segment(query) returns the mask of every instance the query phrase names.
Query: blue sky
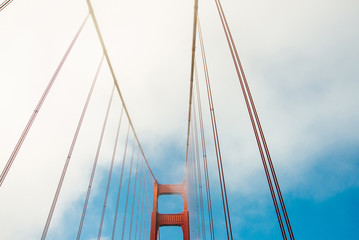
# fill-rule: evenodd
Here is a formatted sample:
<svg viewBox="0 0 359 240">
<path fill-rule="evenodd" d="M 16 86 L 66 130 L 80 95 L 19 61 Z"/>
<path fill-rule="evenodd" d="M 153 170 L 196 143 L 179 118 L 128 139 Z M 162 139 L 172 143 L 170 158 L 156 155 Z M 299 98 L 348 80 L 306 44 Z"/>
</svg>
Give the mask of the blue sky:
<svg viewBox="0 0 359 240">
<path fill-rule="evenodd" d="M 249 2 L 222 0 L 223 4 L 254 98 L 269 146 L 296 239 L 356 239 L 358 235 L 359 165 L 359 111 L 358 79 L 359 3 L 353 0 L 336 1 L 306 0 L 298 2 L 257 0 Z M 193 1 L 146 1 L 126 2 L 111 0 L 93 2 L 110 56 L 117 77 L 137 133 L 152 168 L 159 181 L 173 183 L 182 181 L 185 149 L 193 11 Z M 41 234 L 52 199 L 81 110 L 101 55 L 101 50 L 92 22 L 89 21 L 62 70 L 14 164 L 0 192 L 0 239 L 38 239 Z M 0 129 L 0 170 L 4 166 L 42 92 L 87 12 L 85 1 L 63 1 L 56 3 L 43 0 L 29 1 L 19 0 L 13 2 L 0 13 L 0 77 L 2 85 L 0 92 L 0 110 L 2 114 Z M 280 233 L 273 206 L 237 79 L 213 1 L 200 1 L 200 14 L 213 93 L 235 239 L 280 239 Z M 101 126 L 112 85 L 110 73 L 104 64 L 100 74 L 69 169 L 49 233 L 50 239 L 71 237 L 76 231 Z M 119 118 L 120 100 L 115 97 L 95 179 L 96 186 L 90 202 L 91 209 L 84 238 L 94 237 L 100 209 L 93 207 L 103 202 L 103 194 L 115 136 L 115 127 Z M 208 109 L 204 107 L 204 115 L 211 182 L 215 197 L 219 192 L 213 146 L 210 129 Z M 224 239 L 220 198 L 215 198 L 217 239 Z M 117 182 L 123 144 L 119 148 L 113 181 Z M 124 143 L 126 124 L 120 130 L 120 142 Z M 201 81 L 202 105 L 206 106 L 204 87 Z M 177 234 L 164 229 L 163 238 Z M 172 205 L 167 205 L 168 212 L 174 210 Z"/>
</svg>

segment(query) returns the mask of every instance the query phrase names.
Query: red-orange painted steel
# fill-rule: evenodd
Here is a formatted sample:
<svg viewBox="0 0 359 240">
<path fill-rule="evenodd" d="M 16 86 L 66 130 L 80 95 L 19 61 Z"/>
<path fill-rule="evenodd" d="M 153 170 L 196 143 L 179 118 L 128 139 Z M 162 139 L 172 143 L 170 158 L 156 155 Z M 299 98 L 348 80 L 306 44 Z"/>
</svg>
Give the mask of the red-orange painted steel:
<svg viewBox="0 0 359 240">
<path fill-rule="evenodd" d="M 186 182 L 179 184 L 159 184 L 156 180 L 154 183 L 153 208 L 151 219 L 151 225 L 150 240 L 156 240 L 158 232 L 160 227 L 165 226 L 177 226 L 182 228 L 183 234 L 183 240 L 190 240 L 189 219 L 189 214 L 187 206 L 187 191 Z M 158 213 L 158 197 L 161 195 L 181 195 L 183 198 L 184 209 L 182 213 L 168 214 L 162 214 Z"/>
</svg>

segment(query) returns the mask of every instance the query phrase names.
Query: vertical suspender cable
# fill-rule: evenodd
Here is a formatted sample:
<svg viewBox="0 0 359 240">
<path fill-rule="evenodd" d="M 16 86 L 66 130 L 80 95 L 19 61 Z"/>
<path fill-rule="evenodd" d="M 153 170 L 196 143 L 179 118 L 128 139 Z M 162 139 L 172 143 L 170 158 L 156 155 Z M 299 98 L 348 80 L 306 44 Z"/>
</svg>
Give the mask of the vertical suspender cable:
<svg viewBox="0 0 359 240">
<path fill-rule="evenodd" d="M 152 205 L 150 201 L 149 202 L 149 206 L 147 208 L 147 218 L 145 218 L 150 220 L 148 222 L 147 220 L 146 229 L 146 239 L 149 239 L 150 237 L 150 224 L 151 226 L 150 222 L 152 209 L 151 206 Z M 149 198 L 150 200 L 153 199 L 152 196 L 152 194 L 154 190 L 154 185 L 152 184 L 148 181 L 147 182 L 148 190 L 149 194 Z M 152 202 L 153 204 L 153 201 Z"/>
<path fill-rule="evenodd" d="M 39 111 L 46 98 L 62 67 L 80 34 L 89 16 L 89 14 L 88 14 L 80 27 L 71 43 L 66 52 L 55 71 L 51 79 L 46 88 L 29 120 L 18 141 L 11 155 L 2 172 L 0 176 L 0 186 L 1 186 L 5 179 L 7 174 L 10 170 L 11 166 L 15 159 L 31 127 L 36 118 Z"/>
<path fill-rule="evenodd" d="M 199 196 L 200 200 L 201 221 L 202 227 L 202 238 L 205 240 L 206 240 L 205 225 L 204 215 L 203 202 L 202 183 L 201 170 L 199 153 L 198 134 L 196 114 L 196 106 L 195 104 L 193 105 L 194 125 L 195 140 L 196 152 L 196 158 L 198 177 Z"/>
<path fill-rule="evenodd" d="M 151 210 L 150 207 L 151 205 L 147 198 L 149 197 L 147 196 L 152 196 L 149 194 L 150 188 L 147 180 L 146 183 L 146 197 L 145 206 L 144 210 L 145 210 L 144 214 L 145 214 L 144 220 L 143 237 L 144 240 L 149 239 L 147 234 L 145 234 L 149 232 L 147 231 L 149 224 L 148 225 L 148 221 L 146 225 L 146 220 L 151 218 L 148 217 L 148 212 L 146 212 Z"/>
<path fill-rule="evenodd" d="M 130 163 L 130 168 L 128 182 L 126 198 L 125 209 L 123 223 L 122 231 L 122 235 L 121 239 L 123 240 L 124 238 L 125 226 L 126 222 L 126 218 L 128 202 L 129 193 L 131 180 L 132 168 L 133 162 L 133 158 L 135 146 L 134 142 L 132 148 L 131 162 Z"/>
<path fill-rule="evenodd" d="M 80 222 L 77 236 L 77 240 L 79 240 L 81 236 L 82 229 L 85 216 L 87 208 L 89 197 L 91 192 L 92 186 L 93 181 L 97 166 L 97 164 L 101 147 L 104 134 L 110 109 L 111 106 L 114 93 L 114 86 L 112 89 L 111 96 L 109 100 L 107 109 L 104 121 L 102 128 L 100 137 L 95 157 L 91 174 L 84 204 L 81 218 Z"/>
<path fill-rule="evenodd" d="M 140 231 L 139 235 L 139 239 L 141 239 L 142 233 L 142 224 L 143 216 L 144 202 L 148 202 L 144 200 L 146 199 L 145 194 L 147 195 L 147 192 L 145 192 L 146 187 L 147 183 L 146 185 L 147 170 L 146 172 L 145 170 L 144 175 L 143 190 L 141 207 L 140 226 L 139 232 Z"/>
<path fill-rule="evenodd" d="M 153 199 L 151 194 L 154 190 L 154 185 L 149 182 L 148 180 L 147 182 L 147 187 L 149 194 L 150 199 Z M 149 221 L 148 223 L 147 221 L 146 228 L 146 232 L 145 232 L 147 236 L 146 238 L 149 239 L 150 233 L 150 220 Z M 147 210 L 147 218 L 145 219 L 152 219 L 151 218 L 151 213 L 152 211 L 151 204 L 146 208 Z"/>
<path fill-rule="evenodd" d="M 136 163 L 135 180 L 133 193 L 132 206 L 131 215 L 130 226 L 129 239 L 131 239 L 132 227 L 133 214 L 135 201 L 136 193 L 137 179 L 138 167 L 139 155 L 139 151 L 138 154 Z"/>
<path fill-rule="evenodd" d="M 199 216 L 198 199 L 197 180 L 196 167 L 194 163 L 195 161 L 195 149 L 194 145 L 193 120 L 191 123 L 191 140 L 190 144 L 191 148 L 190 154 L 191 158 L 189 159 L 191 168 L 190 170 L 193 178 L 193 183 L 190 185 L 195 187 L 193 187 L 194 199 L 194 204 L 195 220 L 195 224 L 196 228 L 195 229 L 195 233 L 196 239 L 199 239 L 200 238 L 199 233 Z"/>
<path fill-rule="evenodd" d="M 195 164 L 196 162 L 196 152 L 194 134 L 194 129 L 193 125 L 194 121 L 192 121 L 191 124 L 191 128 L 190 135 L 191 137 L 189 155 L 190 153 L 189 163 L 189 167 L 190 167 L 189 171 L 191 175 L 192 182 L 191 183 L 193 195 L 193 206 L 194 210 L 193 211 L 195 216 L 194 221 L 195 228 L 194 229 L 195 239 L 201 239 L 200 222 L 201 220 L 199 216 L 199 199 L 198 186 L 198 182 L 197 169 Z M 194 116 L 194 114 L 191 115 Z"/>
<path fill-rule="evenodd" d="M 130 125 L 128 125 L 127 133 L 126 137 L 124 153 L 122 163 L 121 169 L 120 180 L 119 184 L 117 197 L 116 204 L 115 214 L 113 226 L 112 230 L 112 234 L 111 239 L 114 240 L 115 231 L 116 227 L 117 217 L 119 205 L 120 196 L 121 192 L 121 188 L 122 184 L 123 174 L 126 157 L 128 142 L 129 135 Z"/>
<path fill-rule="evenodd" d="M 99 64 L 93 81 L 89 92 L 86 101 L 79 121 L 72 141 L 62 173 L 57 187 L 56 191 L 48 216 L 42 235 L 41 239 L 44 240 L 46 237 L 48 229 L 52 219 L 53 213 L 55 209 L 56 205 L 62 186 L 67 170 L 72 154 L 74 148 L 77 140 L 77 138 L 81 128 L 83 120 L 85 116 L 89 102 L 91 98 L 93 90 L 97 80 L 99 72 L 101 68 L 103 60 L 103 55 Z"/>
<path fill-rule="evenodd" d="M 222 160 L 220 147 L 218 134 L 216 121 L 212 94 L 208 71 L 206 59 L 202 34 L 200 24 L 198 24 L 199 28 L 199 36 L 201 48 L 203 64 L 206 82 L 207 92 L 211 118 L 212 128 L 215 146 L 217 160 L 217 164 L 220 182 L 221 191 L 226 225 L 227 237 L 233 239 L 232 229 L 231 226 L 230 215 L 228 203 L 227 194 L 224 175 Z"/>
<path fill-rule="evenodd" d="M 213 220 L 212 211 L 211 197 L 210 193 L 209 174 L 208 175 L 207 157 L 206 148 L 204 130 L 202 113 L 201 100 L 199 88 L 198 77 L 197 65 L 195 63 L 196 89 L 197 97 L 198 111 L 200 126 L 201 138 L 203 157 L 203 161 L 205 177 L 206 189 L 207 204 L 209 221 L 211 240 L 215 239 L 214 232 Z"/>
<path fill-rule="evenodd" d="M 189 209 L 189 211 L 195 213 L 195 202 L 194 183 L 193 171 L 192 162 L 192 148 L 191 141 L 190 139 L 188 150 L 188 155 L 187 174 L 186 173 L 187 178 L 188 194 L 188 201 L 191 209 Z M 196 226 L 196 214 L 191 214 L 190 217 L 190 222 L 192 222 L 192 225 Z M 195 227 L 190 227 L 191 231 L 194 236 L 193 238 L 197 238 L 196 229 Z M 190 129 L 190 133 L 191 135 L 191 130 L 193 129 Z"/>
<path fill-rule="evenodd" d="M 143 215 L 141 216 L 141 220 L 143 219 L 143 229 L 142 227 L 142 223 L 141 221 L 140 229 L 140 240 L 142 235 L 142 239 L 146 239 L 145 234 L 146 229 L 145 228 L 145 222 L 147 217 L 146 214 L 146 209 L 148 208 L 147 203 L 148 205 L 148 183 L 147 179 L 146 179 L 144 183 L 145 183 L 145 195 L 144 202 Z M 146 178 L 149 178 L 147 176 L 146 174 Z"/>
<path fill-rule="evenodd" d="M 197 169 L 195 164 L 196 160 L 196 153 L 194 135 L 195 137 L 194 133 L 192 135 L 192 159 L 191 163 L 192 165 L 192 169 L 194 181 L 194 189 L 195 197 L 195 201 L 196 225 L 196 231 L 197 239 L 200 239 L 200 226 L 199 207 L 199 197 L 198 186 L 199 186 L 198 182 Z M 193 122 L 192 120 L 192 133 L 193 131 L 194 132 L 193 125 L 194 120 Z"/>
<path fill-rule="evenodd" d="M 143 168 L 143 161 L 141 161 L 140 178 L 140 180 L 138 192 L 137 204 L 136 217 L 135 234 L 135 235 L 134 239 L 136 240 L 137 238 L 137 233 L 138 221 L 139 213 L 140 199 L 144 198 L 143 197 L 143 190 L 141 195 L 142 182 Z"/>
<path fill-rule="evenodd" d="M 100 225 L 98 233 L 98 240 L 100 240 L 101 236 L 103 223 L 104 219 L 107 201 L 108 196 L 109 188 L 111 181 L 113 167 L 116 153 L 118 143 L 118 139 L 121 125 L 123 113 L 123 107 L 121 110 L 120 117 L 117 130 L 114 147 L 112 157 L 108 178 L 105 195 L 103 206 L 103 208 L 101 218 Z"/>
</svg>

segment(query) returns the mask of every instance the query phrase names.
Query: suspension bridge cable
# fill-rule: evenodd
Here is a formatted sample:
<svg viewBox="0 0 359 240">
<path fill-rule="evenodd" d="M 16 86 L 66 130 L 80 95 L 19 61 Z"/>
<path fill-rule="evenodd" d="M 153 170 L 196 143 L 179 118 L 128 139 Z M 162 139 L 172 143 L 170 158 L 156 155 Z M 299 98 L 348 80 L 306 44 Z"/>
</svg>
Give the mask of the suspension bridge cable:
<svg viewBox="0 0 359 240">
<path fill-rule="evenodd" d="M 190 138 L 190 128 L 191 116 L 191 112 L 193 85 L 194 66 L 195 58 L 196 39 L 197 31 L 197 24 L 198 4 L 198 0 L 194 0 L 194 11 L 193 28 L 192 47 L 191 64 L 190 83 L 189 102 L 188 118 L 187 133 L 186 153 L 185 167 L 185 171 L 186 171 L 188 158 L 188 150 Z"/>
<path fill-rule="evenodd" d="M 98 240 L 102 239 L 101 238 L 101 236 L 103 224 L 106 208 L 109 189 L 111 181 L 113 167 L 116 153 L 118 142 L 119 134 L 122 120 L 123 112 L 123 107 L 121 110 L 120 117 L 116 134 L 115 142 L 112 156 L 110 168 L 108 178 L 105 195 L 102 212 L 99 230 L 98 233 Z"/>
<path fill-rule="evenodd" d="M 112 103 L 112 101 L 114 93 L 114 88 L 113 86 L 111 93 L 106 112 L 104 121 L 103 123 L 101 132 L 99 140 L 95 157 L 91 174 L 89 182 L 85 200 L 82 213 L 77 236 L 77 240 L 79 240 L 81 236 L 81 233 L 85 216 L 87 208 L 88 202 L 92 187 L 93 181 L 95 174 L 97 166 L 99 155 L 101 148 L 104 134 L 107 123 L 109 113 Z"/>
<path fill-rule="evenodd" d="M 118 82 L 115 74 L 105 45 L 95 14 L 90 0 L 86 0 L 89 10 L 91 16 L 99 39 L 109 68 L 118 94 L 120 98 L 126 114 L 130 125 L 140 150 L 148 168 L 154 180 L 156 180 L 156 179 L 153 173 L 147 160 L 143 150 L 136 133 L 131 119 L 127 108 L 122 94 L 120 90 Z"/>
<path fill-rule="evenodd" d="M 195 145 L 194 134 L 192 134 L 192 149 L 191 153 L 192 157 L 191 159 L 192 168 L 192 172 L 194 180 L 194 186 L 195 200 L 195 204 L 196 222 L 196 231 L 197 239 L 200 239 L 200 226 L 199 207 L 199 199 L 198 186 L 198 182 L 197 169 L 195 164 L 196 158 L 195 153 L 196 155 L 195 149 Z M 195 121 L 192 121 L 192 132 L 194 131 L 193 126 L 193 122 Z"/>
<path fill-rule="evenodd" d="M 199 209 L 199 204 L 198 183 L 197 168 L 195 162 L 196 164 L 196 149 L 194 135 L 195 137 L 194 128 L 194 120 L 195 116 L 193 112 L 193 107 L 194 109 L 195 104 L 192 104 L 192 112 L 191 133 L 192 139 L 191 137 L 192 142 L 191 143 L 192 148 L 191 157 L 192 155 L 191 161 L 193 174 L 194 182 L 195 202 L 196 213 L 197 233 L 197 239 L 201 238 L 200 237 L 200 229 L 199 224 L 200 226 Z M 194 102 L 194 100 L 191 101 Z"/>
<path fill-rule="evenodd" d="M 140 200 L 141 200 L 143 196 L 143 192 L 142 190 L 141 192 L 142 187 L 142 183 L 143 167 L 143 161 L 141 161 L 140 178 L 140 180 L 138 192 L 137 204 L 136 217 L 135 234 L 135 235 L 134 239 L 136 240 L 137 238 L 137 232 L 139 212 Z M 142 194 L 140 193 L 142 192 Z"/>
<path fill-rule="evenodd" d="M 143 214 L 144 216 L 143 212 L 145 199 L 145 193 L 147 196 L 147 193 L 145 191 L 146 185 L 145 187 L 146 183 L 147 171 L 145 171 L 144 174 L 143 190 L 143 194 L 141 206 L 141 210 L 140 223 L 140 228 L 139 239 L 141 239 L 142 233 L 142 226 Z"/>
<path fill-rule="evenodd" d="M 192 175 L 193 175 L 191 162 L 192 154 L 192 145 L 189 145 L 188 154 L 187 175 L 186 173 L 186 175 L 188 190 L 188 203 L 189 211 L 194 213 L 195 212 L 194 197 L 193 179 Z M 190 216 L 190 224 L 191 226 L 194 225 L 195 227 L 195 220 L 192 216 L 192 213 Z M 193 227 L 190 227 L 192 234 L 196 236 L 195 232 L 195 228 Z M 191 224 L 192 221 L 193 224 Z"/>
<path fill-rule="evenodd" d="M 138 154 L 136 163 L 135 180 L 133 194 L 132 201 L 132 205 L 130 225 L 129 239 L 131 239 L 132 227 L 133 214 L 135 201 L 136 193 L 137 179 L 138 167 L 139 155 L 139 151 Z"/>
<path fill-rule="evenodd" d="M 79 36 L 89 16 L 89 14 L 88 13 L 83 22 L 72 41 L 56 69 L 53 75 L 41 97 L 37 105 L 20 137 L 1 174 L 0 177 L 0 188 L 4 181 L 22 145 L 26 137 L 42 106 L 58 75 L 67 58 Z"/>
<path fill-rule="evenodd" d="M 124 238 L 125 227 L 126 221 L 127 211 L 128 201 L 130 186 L 131 180 L 132 168 L 133 162 L 133 158 L 135 146 L 134 142 L 132 146 L 132 151 L 130 164 L 130 168 L 128 182 L 126 198 L 125 207 L 124 217 L 123 220 L 122 235 L 121 239 L 123 240 Z"/>
<path fill-rule="evenodd" d="M 274 168 L 269 152 L 259 119 L 254 103 L 244 72 L 242 65 L 240 61 L 238 53 L 232 36 L 221 4 L 219 0 L 217 0 L 216 3 L 217 7 L 221 20 L 222 24 L 231 53 L 235 66 L 239 80 L 246 103 L 248 112 L 250 116 L 252 124 L 253 129 L 255 133 L 258 147 L 261 154 L 262 161 L 266 169 L 267 165 L 265 160 L 261 144 L 263 144 L 275 186 L 282 210 L 285 220 L 290 239 L 294 240 L 294 236 L 284 202 L 279 185 Z M 283 239 L 287 239 L 284 227 L 280 225 L 283 237 Z M 282 221 L 279 209 L 276 209 L 278 220 L 280 222 Z M 270 178 L 267 178 L 268 184 L 271 185 L 272 183 Z M 257 126 L 255 124 L 253 118 L 252 111 L 253 111 L 255 119 Z M 260 134 L 261 139 L 259 139 L 257 127 L 258 127 Z M 248 103 L 247 94 L 249 99 L 250 104 Z M 273 203 L 277 201 L 276 199 L 273 199 Z"/>
<path fill-rule="evenodd" d="M 267 158 L 275 185 L 278 196 L 281 206 L 286 223 L 287 227 L 290 237 L 290 239 L 294 240 L 294 235 L 291 226 L 287 211 L 285 205 L 277 178 L 273 164 L 266 141 L 261 125 L 257 112 L 249 87 L 239 56 L 230 30 L 221 4 L 219 0 L 218 0 L 218 4 L 222 13 L 225 24 L 228 30 L 228 34 L 233 47 L 237 62 L 241 72 L 243 79 L 253 111 L 256 121 L 260 134 Z"/>
<path fill-rule="evenodd" d="M 10 4 L 13 0 L 6 0 L 2 3 L 1 3 L 0 7 L 0 11 L 1 11 Z"/>
<path fill-rule="evenodd" d="M 115 231 L 116 227 L 117 217 L 118 213 L 119 203 L 121 191 L 122 182 L 124 169 L 124 165 L 125 165 L 127 149 L 129 136 L 130 125 L 128 125 L 126 137 L 124 153 L 122 163 L 120 176 L 120 180 L 118 190 L 117 198 L 116 202 L 116 206 L 114 220 L 112 231 L 112 234 L 111 239 L 114 240 Z"/>
<path fill-rule="evenodd" d="M 202 182 L 201 169 L 199 153 L 198 133 L 197 125 L 196 110 L 196 106 L 197 105 L 193 104 L 193 119 L 194 119 L 193 123 L 195 136 L 194 135 L 195 140 L 196 154 L 197 174 L 198 180 L 198 187 L 199 195 L 200 207 L 201 215 L 202 233 L 202 239 L 206 240 L 205 227 L 204 215 L 203 202 Z M 193 100 L 194 102 L 196 101 L 194 100 Z"/>
<path fill-rule="evenodd" d="M 50 224 L 52 219 L 53 213 L 55 209 L 57 202 L 62 186 L 67 170 L 72 154 L 74 148 L 82 125 L 83 120 L 85 116 L 87 109 L 89 103 L 99 74 L 103 61 L 103 56 L 102 56 L 90 89 L 84 106 L 73 138 L 67 157 L 58 185 L 56 191 L 55 195 L 53 199 L 52 203 L 43 231 L 42 235 L 41 240 L 45 240 L 48 230 Z"/>
<path fill-rule="evenodd" d="M 154 185 L 149 183 L 149 181 L 147 181 L 147 187 L 148 191 L 150 194 L 150 200 L 151 198 L 151 193 L 155 192 L 154 191 Z M 146 226 L 146 230 L 145 233 L 147 233 L 147 239 L 149 239 L 150 231 L 150 225 L 151 225 L 150 223 L 151 221 L 144 226 Z M 145 219 L 151 219 L 151 215 L 152 209 L 150 204 L 147 209 L 148 209 L 147 212 L 147 218 Z M 153 204 L 153 201 L 152 202 Z"/>
<path fill-rule="evenodd" d="M 195 181 L 196 179 L 193 163 L 194 161 L 194 151 L 193 136 L 192 131 L 193 133 L 193 127 L 192 129 L 193 122 L 191 122 L 190 135 L 191 136 L 189 144 L 188 155 L 188 166 L 187 164 L 188 172 L 188 186 L 190 186 L 190 192 L 189 196 L 190 208 L 191 206 L 190 212 L 194 212 L 189 217 L 193 216 L 192 219 L 192 223 L 193 227 L 191 227 L 193 236 L 193 238 L 198 239 L 199 239 L 198 232 L 198 221 L 197 200 L 197 195 L 196 193 L 197 185 Z"/>
<path fill-rule="evenodd" d="M 144 201 L 143 216 L 141 216 L 141 222 L 143 218 L 143 229 L 142 226 L 142 221 L 140 224 L 140 238 L 139 238 L 140 240 L 142 235 L 142 239 L 146 239 L 145 237 L 146 227 L 145 222 L 147 217 L 146 214 L 146 209 L 150 206 L 146 206 L 148 205 L 148 180 L 146 179 L 145 183 L 145 195 Z M 147 176 L 146 174 L 146 178 L 147 178 L 148 178 Z"/>
<path fill-rule="evenodd" d="M 212 126 L 212 130 L 214 139 L 218 171 L 219 177 L 222 197 L 222 201 L 224 210 L 225 221 L 226 223 L 227 237 L 233 239 L 233 237 L 230 216 L 227 194 L 224 175 L 222 159 L 216 122 L 213 100 L 211 88 L 207 64 L 205 52 L 203 40 L 201 29 L 199 23 L 198 25 L 199 35 L 203 64 L 205 76 L 207 92 L 208 99 L 210 112 Z"/>
<path fill-rule="evenodd" d="M 201 102 L 201 100 L 199 88 L 198 77 L 197 64 L 195 64 L 195 76 L 197 101 L 198 107 L 198 111 L 200 127 L 201 139 L 203 158 L 203 162 L 205 177 L 206 189 L 207 205 L 209 221 L 210 232 L 211 236 L 211 240 L 215 239 L 214 232 L 213 220 L 212 211 L 212 207 L 210 191 L 209 176 L 208 172 L 207 159 L 206 147 L 204 131 L 203 120 Z"/>
<path fill-rule="evenodd" d="M 250 118 L 259 150 L 266 177 L 269 187 L 271 195 L 272 200 L 274 205 L 277 217 L 280 227 L 281 232 L 283 239 L 287 239 L 285 231 L 277 201 L 275 195 L 272 183 L 270 177 L 267 164 L 266 164 L 259 138 L 254 121 L 251 111 L 247 96 L 244 89 L 239 72 L 237 64 L 236 64 L 231 43 L 229 42 L 227 30 L 224 25 L 223 18 L 223 17 L 220 13 L 220 16 L 225 33 L 232 56 L 233 59 L 235 63 L 235 67 L 239 78 L 242 90 L 245 100 L 247 108 Z"/>
<path fill-rule="evenodd" d="M 269 187 L 272 199 L 275 209 L 277 217 L 280 227 L 283 239 L 287 239 L 287 237 L 285 231 L 277 201 L 273 187 L 273 186 L 265 159 L 263 151 L 255 123 L 253 117 L 251 107 L 248 102 L 248 100 L 247 95 L 243 86 L 242 80 L 238 69 L 238 65 L 236 63 L 235 57 L 233 54 L 233 46 L 229 45 L 233 60 L 234 61 L 237 74 L 240 80 L 240 83 L 247 108 L 250 118 L 253 129 L 257 143 L 261 158 L 265 173 Z M 225 33 L 228 41 L 228 31 L 226 28 Z M 221 15 L 221 19 L 223 22 L 223 18 Z"/>
</svg>

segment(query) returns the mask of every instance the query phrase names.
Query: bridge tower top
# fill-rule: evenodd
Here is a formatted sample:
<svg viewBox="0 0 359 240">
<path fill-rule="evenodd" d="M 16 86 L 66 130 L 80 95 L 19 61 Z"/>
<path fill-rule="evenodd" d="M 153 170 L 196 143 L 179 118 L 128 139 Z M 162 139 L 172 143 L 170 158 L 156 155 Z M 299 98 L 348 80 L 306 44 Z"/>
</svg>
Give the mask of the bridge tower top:
<svg viewBox="0 0 359 240">
<path fill-rule="evenodd" d="M 183 234 L 183 240 L 190 240 L 189 223 L 189 215 L 187 203 L 187 186 L 185 181 L 179 184 L 159 184 L 156 180 L 154 183 L 153 209 L 151 217 L 151 225 L 150 240 L 156 240 L 158 232 L 160 227 L 165 226 L 177 226 L 182 228 Z M 164 214 L 158 213 L 158 198 L 162 195 L 181 195 L 183 199 L 183 212 L 179 213 Z"/>
</svg>

